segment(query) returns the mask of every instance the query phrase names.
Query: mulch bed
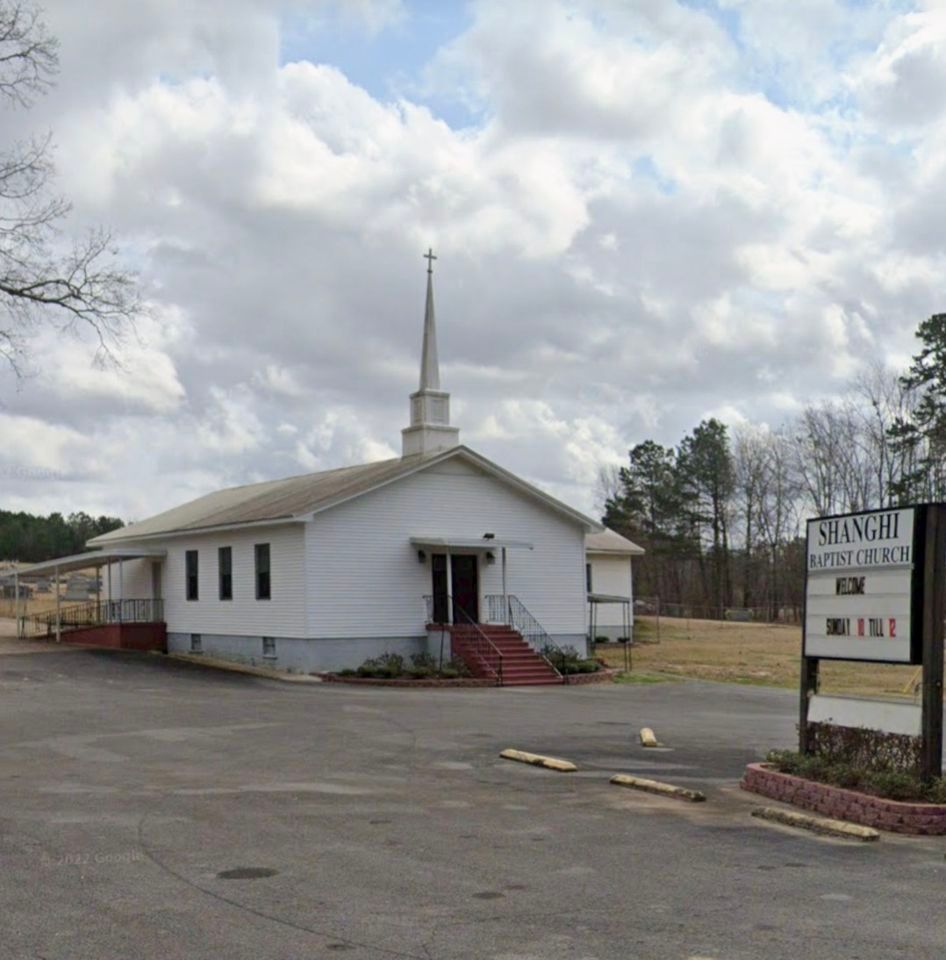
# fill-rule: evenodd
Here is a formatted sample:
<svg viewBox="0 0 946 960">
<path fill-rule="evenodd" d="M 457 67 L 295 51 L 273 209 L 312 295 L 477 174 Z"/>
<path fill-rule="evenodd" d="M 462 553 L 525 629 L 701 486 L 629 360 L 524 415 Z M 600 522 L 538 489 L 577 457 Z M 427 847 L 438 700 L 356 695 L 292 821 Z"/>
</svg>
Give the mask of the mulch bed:
<svg viewBox="0 0 946 960">
<path fill-rule="evenodd" d="M 489 687 L 496 686 L 495 680 L 488 678 L 474 678 L 470 677 L 450 679 L 434 678 L 399 678 L 393 679 L 369 677 L 358 677 L 342 676 L 332 673 L 317 673 L 324 681 L 328 682 L 358 685 L 414 688 L 449 687 Z"/>
<path fill-rule="evenodd" d="M 372 686 L 415 688 L 448 688 L 493 687 L 497 686 L 495 680 L 487 678 L 475 678 L 471 677 L 451 679 L 429 678 L 416 679 L 412 678 L 382 679 L 378 678 L 341 676 L 334 673 L 315 673 L 327 682 Z M 584 674 L 572 674 L 567 677 L 567 685 L 583 685 L 597 683 L 611 682 L 618 671 L 606 668 L 594 673 Z"/>
</svg>

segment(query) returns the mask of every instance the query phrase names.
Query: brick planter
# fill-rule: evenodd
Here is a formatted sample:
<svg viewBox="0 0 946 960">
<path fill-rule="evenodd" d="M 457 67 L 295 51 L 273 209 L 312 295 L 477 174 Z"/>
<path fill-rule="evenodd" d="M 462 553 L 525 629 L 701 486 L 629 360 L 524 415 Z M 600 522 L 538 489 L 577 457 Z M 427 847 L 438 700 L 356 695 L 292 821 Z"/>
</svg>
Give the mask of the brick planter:
<svg viewBox="0 0 946 960">
<path fill-rule="evenodd" d="M 740 785 L 742 789 L 833 818 L 898 833 L 917 835 L 946 835 L 946 805 L 912 802 L 899 802 L 821 783 L 776 771 L 768 764 L 754 763 L 748 765 Z"/>
</svg>

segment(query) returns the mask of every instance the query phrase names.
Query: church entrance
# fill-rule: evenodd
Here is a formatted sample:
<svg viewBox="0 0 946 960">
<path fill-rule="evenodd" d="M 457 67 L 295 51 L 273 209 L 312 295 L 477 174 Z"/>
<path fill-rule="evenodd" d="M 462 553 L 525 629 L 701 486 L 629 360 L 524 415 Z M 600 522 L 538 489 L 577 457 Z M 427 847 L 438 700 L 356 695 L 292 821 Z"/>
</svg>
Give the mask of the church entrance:
<svg viewBox="0 0 946 960">
<path fill-rule="evenodd" d="M 476 555 L 450 555 L 450 577 L 454 606 L 451 619 L 453 623 L 465 623 L 468 617 L 475 623 L 479 621 L 479 602 L 478 563 Z M 447 567 L 448 559 L 447 554 L 433 554 L 431 558 L 433 607 L 434 622 L 442 623 L 447 621 L 448 599 L 451 589 L 448 585 Z"/>
<path fill-rule="evenodd" d="M 451 560 L 452 583 L 454 602 L 453 623 L 467 623 L 467 616 L 475 623 L 479 622 L 478 601 L 479 597 L 478 580 L 478 564 L 476 555 L 452 555 Z"/>
</svg>

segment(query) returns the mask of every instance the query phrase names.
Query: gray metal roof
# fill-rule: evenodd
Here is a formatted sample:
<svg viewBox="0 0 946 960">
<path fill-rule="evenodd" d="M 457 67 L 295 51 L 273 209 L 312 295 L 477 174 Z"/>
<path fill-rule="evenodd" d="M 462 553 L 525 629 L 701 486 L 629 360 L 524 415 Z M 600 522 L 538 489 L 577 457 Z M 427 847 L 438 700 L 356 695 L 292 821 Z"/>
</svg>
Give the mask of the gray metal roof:
<svg viewBox="0 0 946 960">
<path fill-rule="evenodd" d="M 144 520 L 94 538 L 87 543 L 91 547 L 103 547 L 111 544 L 161 536 L 251 524 L 277 523 L 303 519 L 315 512 L 329 508 L 455 456 L 461 456 L 490 474 L 545 502 L 548 506 L 593 530 L 601 528 L 596 522 L 529 484 L 466 447 L 458 446 L 448 450 L 399 458 L 231 488 L 212 493 Z"/>
<path fill-rule="evenodd" d="M 44 577 L 54 574 L 97 567 L 112 562 L 149 557 L 159 559 L 166 556 L 166 551 L 158 549 L 117 547 L 109 549 L 99 550 L 58 558 L 25 566 L 17 570 L 19 577 Z"/>
<path fill-rule="evenodd" d="M 587 553 L 595 553 L 632 556 L 645 554 L 645 550 L 636 544 L 609 528 L 605 527 L 603 531 L 586 535 L 585 544 Z"/>
</svg>

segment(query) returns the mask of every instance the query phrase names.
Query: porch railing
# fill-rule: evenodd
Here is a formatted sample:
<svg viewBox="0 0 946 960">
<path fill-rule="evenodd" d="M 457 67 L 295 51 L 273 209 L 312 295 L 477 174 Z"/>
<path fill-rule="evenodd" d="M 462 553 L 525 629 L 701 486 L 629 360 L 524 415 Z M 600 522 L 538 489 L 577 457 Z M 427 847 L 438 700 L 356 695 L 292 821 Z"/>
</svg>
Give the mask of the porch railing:
<svg viewBox="0 0 946 960">
<path fill-rule="evenodd" d="M 58 618 L 60 629 L 64 630 L 118 623 L 160 622 L 164 620 L 163 600 L 157 599 L 127 598 L 128 599 L 91 601 L 59 607 Z M 56 632 L 57 610 L 51 609 L 24 618 L 24 625 L 32 628 L 34 632 L 52 635 Z"/>
<path fill-rule="evenodd" d="M 489 618 L 491 622 L 507 624 L 517 631 L 534 651 L 542 656 L 553 670 L 567 682 L 567 675 L 563 675 L 556 664 L 564 661 L 566 653 L 553 639 L 538 620 L 530 612 L 516 595 L 510 594 L 502 595 L 493 594 L 486 597 Z"/>
<path fill-rule="evenodd" d="M 488 676 L 494 678 L 499 686 L 503 686 L 503 653 L 462 607 L 450 596 L 446 597 L 447 609 L 453 611 L 453 623 L 435 620 L 435 604 L 433 595 L 425 595 L 426 623 L 441 628 L 441 651 L 445 632 L 450 630 L 452 637 L 462 640 L 463 644 L 468 647 L 486 672 Z"/>
</svg>

